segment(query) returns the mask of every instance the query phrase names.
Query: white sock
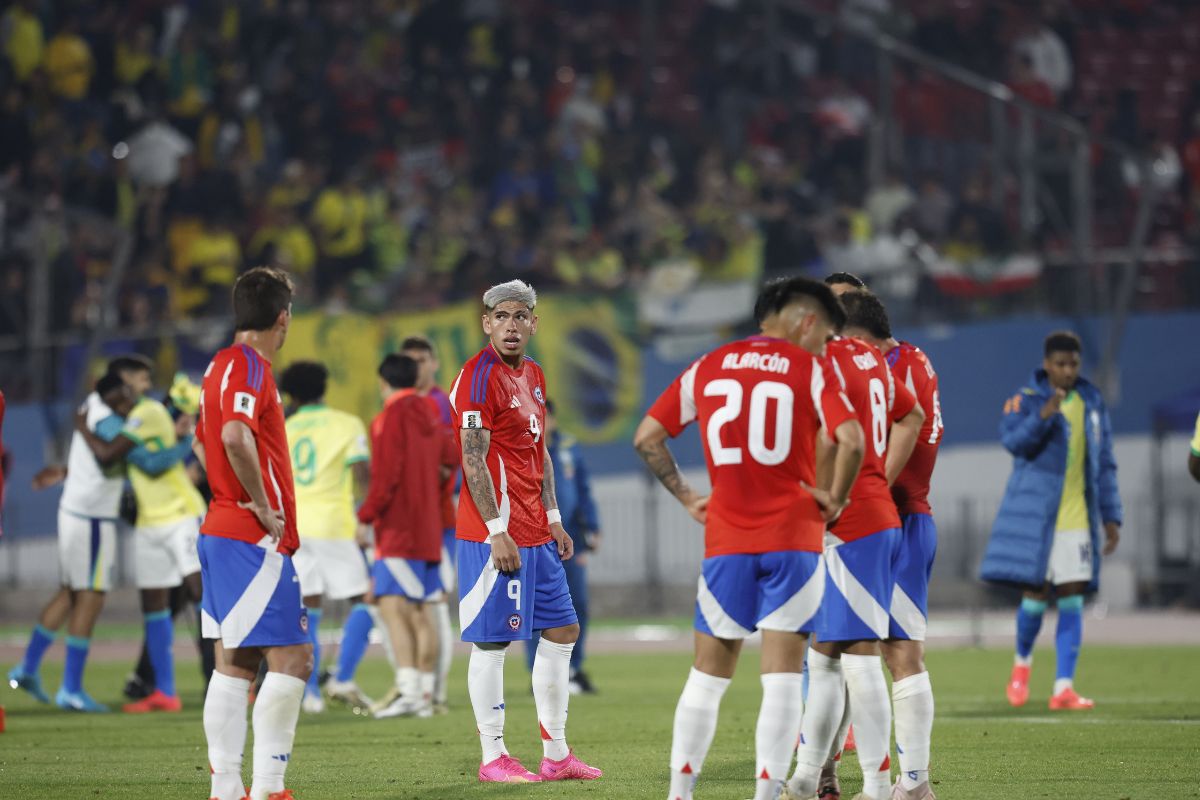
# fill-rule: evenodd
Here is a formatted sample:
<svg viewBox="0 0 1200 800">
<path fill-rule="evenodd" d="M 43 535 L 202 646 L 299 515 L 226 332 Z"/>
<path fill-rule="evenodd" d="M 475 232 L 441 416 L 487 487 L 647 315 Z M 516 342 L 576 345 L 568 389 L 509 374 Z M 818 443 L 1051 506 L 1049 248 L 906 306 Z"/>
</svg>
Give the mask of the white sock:
<svg viewBox="0 0 1200 800">
<path fill-rule="evenodd" d="M 561 644 L 552 642 L 542 637 L 538 643 L 532 674 L 532 685 L 545 757 L 555 761 L 560 761 L 568 757 L 570 753 L 565 734 L 569 699 L 570 659 L 575 643 Z"/>
<path fill-rule="evenodd" d="M 670 763 L 671 771 L 671 784 L 668 800 L 691 800 L 693 787 L 700 772 L 716 731 L 720 702 L 731 681 L 701 672 L 692 667 L 678 702 L 674 719 L 672 747 Z"/>
<path fill-rule="evenodd" d="M 1057 695 L 1066 690 L 1073 688 L 1073 678 L 1056 678 L 1053 688 L 1053 694 Z"/>
<path fill-rule="evenodd" d="M 1024 658 L 1017 653 L 1014 658 L 1014 662 L 1015 666 L 1031 666 L 1033 658 L 1032 654 Z"/>
<path fill-rule="evenodd" d="M 864 777 L 863 794 L 875 800 L 887 800 L 891 791 L 890 766 L 891 708 L 881 657 L 860 655 L 842 654 L 842 666 L 850 701 L 852 723 L 854 727 L 858 758 Z"/>
<path fill-rule="evenodd" d="M 420 674 L 415 667 L 398 667 L 395 672 L 395 684 L 401 695 L 410 698 L 417 698 L 420 694 Z"/>
<path fill-rule="evenodd" d="M 843 716 L 845 704 L 845 686 L 840 659 L 828 657 L 810 648 L 807 657 L 809 669 L 809 690 L 803 718 L 795 772 L 789 782 L 789 789 L 793 794 L 807 798 L 816 794 L 821 769 L 831 751 L 834 736 Z"/>
<path fill-rule="evenodd" d="M 253 713 L 254 740 L 253 757 L 253 782 L 249 797 L 253 800 L 266 800 L 270 794 L 283 791 L 285 771 L 290 760 L 296 727 L 306 683 L 299 678 L 275 672 L 268 672 L 257 695 Z"/>
<path fill-rule="evenodd" d="M 433 701 L 433 694 L 436 681 L 436 677 L 434 672 L 421 672 L 418 676 L 418 695 L 421 699 L 423 705 L 431 705 Z"/>
<path fill-rule="evenodd" d="M 433 693 L 433 702 L 444 705 L 447 701 L 448 691 L 448 678 L 453 656 L 454 636 L 449 607 L 447 602 L 432 603 L 433 619 L 438 638 L 438 646 L 435 687 Z"/>
<path fill-rule="evenodd" d="M 503 688 L 505 649 L 483 649 L 473 644 L 468 667 L 468 690 L 476 720 L 482 748 L 482 764 L 488 764 L 507 752 L 503 738 L 505 717 Z"/>
<path fill-rule="evenodd" d="M 825 769 L 831 770 L 835 773 L 840 762 L 851 723 L 849 695 L 845 693 L 842 717 L 834 737 L 832 744 L 830 756 L 825 765 Z"/>
<path fill-rule="evenodd" d="M 382 619 L 377 605 L 368 605 L 368 612 L 371 616 L 374 624 L 374 630 L 378 632 L 380 636 L 381 643 L 388 661 L 393 670 L 397 669 L 397 663 L 394 649 L 390 637 L 388 628 Z"/>
<path fill-rule="evenodd" d="M 761 676 L 763 693 L 756 731 L 756 785 L 755 800 L 774 800 L 778 795 L 791 763 L 793 750 L 799 734 L 803 712 L 803 678 L 801 673 L 769 673 Z"/>
<path fill-rule="evenodd" d="M 247 712 L 250 681 L 214 672 L 210 681 L 203 709 L 203 723 L 208 745 L 208 757 L 211 770 L 211 796 L 217 800 L 242 800 L 246 791 L 242 782 L 241 769 L 247 732 Z"/>
<path fill-rule="evenodd" d="M 902 785 L 904 789 L 913 789 L 928 780 L 931 735 L 934 715 L 934 700 L 928 671 L 893 682 L 892 693 L 895 734 Z"/>
</svg>

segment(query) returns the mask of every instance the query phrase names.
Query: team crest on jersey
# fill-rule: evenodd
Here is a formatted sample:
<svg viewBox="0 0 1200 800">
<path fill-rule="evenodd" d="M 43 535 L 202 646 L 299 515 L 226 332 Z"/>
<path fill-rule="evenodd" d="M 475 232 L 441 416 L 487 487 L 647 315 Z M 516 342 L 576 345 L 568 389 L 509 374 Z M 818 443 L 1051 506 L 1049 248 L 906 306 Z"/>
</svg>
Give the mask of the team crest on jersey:
<svg viewBox="0 0 1200 800">
<path fill-rule="evenodd" d="M 522 621 L 520 614 L 511 614 L 508 619 L 508 624 L 511 630 L 516 631 L 521 627 Z"/>
<path fill-rule="evenodd" d="M 142 426 L 143 420 L 137 417 L 126 420 L 126 427 L 132 429 L 136 429 Z"/>
<path fill-rule="evenodd" d="M 464 429 L 478 429 L 482 428 L 482 419 L 481 412 L 477 411 L 465 411 L 462 415 L 462 423 L 461 427 Z"/>
<path fill-rule="evenodd" d="M 256 399 L 254 395 L 244 392 L 236 392 L 234 399 L 234 412 L 253 418 L 256 404 Z"/>
<path fill-rule="evenodd" d="M 534 395 L 538 402 L 543 404 L 543 406 L 545 402 L 544 397 L 542 390 L 540 386 L 536 386 L 534 389 Z"/>
<path fill-rule="evenodd" d="M 306 611 L 302 611 L 299 622 L 301 630 L 304 632 L 307 632 L 309 628 L 309 620 Z"/>
</svg>

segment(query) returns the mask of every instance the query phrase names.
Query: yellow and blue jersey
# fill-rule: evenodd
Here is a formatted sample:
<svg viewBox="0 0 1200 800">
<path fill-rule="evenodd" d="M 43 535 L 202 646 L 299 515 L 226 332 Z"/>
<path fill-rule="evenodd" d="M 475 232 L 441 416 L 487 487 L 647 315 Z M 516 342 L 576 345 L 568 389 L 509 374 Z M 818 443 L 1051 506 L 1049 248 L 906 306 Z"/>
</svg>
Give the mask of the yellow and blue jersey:
<svg viewBox="0 0 1200 800">
<path fill-rule="evenodd" d="M 1061 403 L 1060 410 L 1068 425 L 1068 447 L 1062 494 L 1055 527 L 1056 531 L 1077 531 L 1090 529 L 1085 489 L 1085 462 L 1087 445 L 1084 420 L 1085 404 L 1077 391 L 1072 390 Z"/>
<path fill-rule="evenodd" d="M 127 417 L 120 434 L 132 440 L 138 445 L 128 456 L 128 476 L 137 500 L 139 528 L 171 525 L 183 519 L 203 517 L 206 508 L 203 498 L 187 473 L 183 461 L 191 447 L 190 439 L 180 442 L 176 434 L 174 421 L 163 404 L 150 398 L 142 398 Z"/>
<path fill-rule="evenodd" d="M 1196 457 L 1200 458 L 1200 414 L 1198 414 L 1193 438 L 1190 444 L 1191 454 Z"/>
<path fill-rule="evenodd" d="M 351 465 L 370 459 L 365 426 L 357 416 L 318 404 L 302 406 L 286 421 L 286 427 L 294 478 L 298 524 L 302 538 L 341 540 L 354 539 L 356 526 Z"/>
</svg>

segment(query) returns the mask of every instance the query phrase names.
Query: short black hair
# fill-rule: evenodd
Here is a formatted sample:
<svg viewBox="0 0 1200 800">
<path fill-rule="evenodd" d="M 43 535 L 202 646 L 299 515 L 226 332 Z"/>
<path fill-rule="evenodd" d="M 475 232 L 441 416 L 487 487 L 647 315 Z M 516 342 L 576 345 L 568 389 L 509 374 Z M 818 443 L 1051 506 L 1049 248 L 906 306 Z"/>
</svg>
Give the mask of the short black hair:
<svg viewBox="0 0 1200 800">
<path fill-rule="evenodd" d="M 272 267 L 255 267 L 240 276 L 235 283 L 232 291 L 235 331 L 266 331 L 273 327 L 281 312 L 290 307 L 294 290 L 293 284 L 286 272 Z"/>
<path fill-rule="evenodd" d="M 766 281 L 761 288 L 754 306 L 754 318 L 757 324 L 761 324 L 765 318 L 775 311 L 774 299 L 778 294 L 781 286 L 786 282 L 787 278 L 783 277 L 778 277 Z"/>
<path fill-rule="evenodd" d="M 806 277 L 796 276 L 784 280 L 777 290 L 767 313 L 777 313 L 790 303 L 802 297 L 807 297 L 816 301 L 836 330 L 841 330 L 846 320 L 846 313 L 839 299 L 826 284 Z"/>
<path fill-rule="evenodd" d="M 95 387 L 95 391 L 101 398 L 115 390 L 124 388 L 125 384 L 118 373 L 109 371 L 96 382 Z"/>
<path fill-rule="evenodd" d="M 410 357 L 395 353 L 386 355 L 378 369 L 378 376 L 394 389 L 410 388 L 415 386 L 418 373 L 418 366 L 416 361 Z"/>
<path fill-rule="evenodd" d="M 410 335 L 403 340 L 400 347 L 400 351 L 413 350 L 422 350 L 431 354 L 431 356 L 435 354 L 435 349 L 433 344 L 430 339 L 422 335 Z"/>
<path fill-rule="evenodd" d="M 140 371 L 153 372 L 153 362 L 146 356 L 136 353 L 128 353 L 112 358 L 107 365 L 107 373 L 118 376 L 122 373 Z"/>
<path fill-rule="evenodd" d="M 824 279 L 824 285 L 831 286 L 841 284 L 847 284 L 857 289 L 865 289 L 866 285 L 864 281 L 857 276 L 851 273 L 842 271 L 844 272 L 836 272 L 829 275 Z"/>
<path fill-rule="evenodd" d="M 297 404 L 306 405 L 320 401 L 326 393 L 328 374 L 327 368 L 320 362 L 303 360 L 294 362 L 285 369 L 280 378 L 279 387 L 285 393 L 291 396 Z"/>
<path fill-rule="evenodd" d="M 846 312 L 846 328 L 858 328 L 864 330 L 875 339 L 886 340 L 892 337 L 890 322 L 886 308 L 883 303 L 876 295 L 866 292 L 847 292 L 839 298 Z"/>
<path fill-rule="evenodd" d="M 1080 338 L 1076 333 L 1066 330 L 1051 332 L 1046 338 L 1044 345 L 1044 356 L 1048 358 L 1055 352 L 1082 352 L 1082 343 Z"/>
</svg>

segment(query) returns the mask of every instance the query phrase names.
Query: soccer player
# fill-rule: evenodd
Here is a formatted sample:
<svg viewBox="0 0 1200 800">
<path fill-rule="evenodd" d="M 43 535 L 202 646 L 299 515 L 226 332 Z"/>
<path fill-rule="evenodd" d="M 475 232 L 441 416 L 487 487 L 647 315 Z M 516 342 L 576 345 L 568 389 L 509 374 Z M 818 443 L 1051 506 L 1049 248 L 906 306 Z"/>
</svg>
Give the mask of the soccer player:
<svg viewBox="0 0 1200 800">
<path fill-rule="evenodd" d="M 1193 479 L 1200 483 L 1200 414 L 1198 414 L 1196 424 L 1194 436 L 1190 444 L 1190 451 L 1187 462 L 1188 470 Z M 2 397 L 0 397 L 0 412 L 2 412 Z"/>
<path fill-rule="evenodd" d="M 766 285 L 755 307 L 763 335 L 727 344 L 698 359 L 655 401 L 635 432 L 634 445 L 651 471 L 705 529 L 705 557 L 698 583 L 694 662 L 675 712 L 669 800 L 689 800 L 715 732 L 720 701 L 732 677 L 744 637 L 762 629 L 762 701 L 756 733 L 756 800 L 768 800 L 779 796 L 799 731 L 803 710 L 801 669 L 806 642 L 820 604 L 825 575 L 821 559 L 825 522 L 843 509 L 863 456 L 863 431 L 832 370 L 819 360 L 827 339 L 845 317 L 830 289 L 804 277 Z M 665 443 L 695 420 L 701 426 L 712 493 L 704 497 L 687 484 Z M 815 490 L 817 436 L 827 437 L 837 449 L 829 493 Z"/>
<path fill-rule="evenodd" d="M 347 600 L 353 605 L 346 623 L 351 635 L 342 637 L 345 643 L 358 640 L 356 629 L 365 619 L 369 633 L 371 619 L 363 600 L 371 585 L 360 543 L 356 541 L 355 486 L 364 495 L 369 478 L 369 453 L 365 427 L 359 417 L 324 405 L 329 370 L 323 364 L 312 361 L 294 361 L 281 375 L 280 388 L 297 406 L 285 424 L 290 447 L 299 528 L 305 545 L 292 556 L 308 617 L 308 631 L 313 650 L 314 667 L 308 681 L 302 707 L 306 712 L 319 713 L 325 709 L 317 679 L 320 662 L 319 628 L 322 599 Z M 357 708 L 369 708 L 370 702 L 354 683 L 354 673 L 365 649 L 350 644 L 340 649 L 337 676 L 325 687 L 331 697 Z"/>
<path fill-rule="evenodd" d="M 913 392 L 925 417 L 911 455 L 898 474 L 886 475 L 901 519 L 902 533 L 899 555 L 893 566 L 894 585 L 889 615 L 889 633 L 882 646 L 884 660 L 892 676 L 893 713 L 901 776 L 893 791 L 892 800 L 935 800 L 928 779 L 934 700 L 930 680 L 923 659 L 928 613 L 928 587 L 938 538 L 928 499 L 930 482 L 943 432 L 937 375 L 925 354 L 913 345 L 895 340 L 883 302 L 870 293 L 858 291 L 840 295 L 848 317 L 843 334 L 865 341 L 882 351 L 895 380 Z M 888 463 L 893 470 L 898 466 L 894 461 Z"/>
<path fill-rule="evenodd" d="M 850 504 L 829 528 L 833 538 L 824 550 L 828 576 L 816 631 L 818 641 L 808 653 L 810 688 L 795 772 L 787 787 L 791 797 L 809 797 L 817 791 L 823 764 L 839 734 L 847 693 L 864 781 L 862 796 L 867 800 L 882 800 L 891 793 L 890 768 L 891 706 L 880 658 L 880 642 L 889 637 L 889 616 L 894 586 L 893 570 L 900 553 L 902 535 L 900 518 L 890 492 L 888 476 L 897 476 L 913 450 L 924 416 L 911 391 L 896 383 L 879 349 L 858 339 L 842 337 L 827 344 L 826 357 L 850 399 L 867 438 L 863 466 L 850 493 Z"/>
<path fill-rule="evenodd" d="M 282 406 L 269 363 L 285 342 L 291 318 L 292 282 L 284 272 L 259 266 L 241 275 L 233 288 L 234 343 L 216 354 L 205 372 L 195 444 L 196 454 L 206 470 L 213 496 L 198 541 L 203 581 L 203 635 L 217 640 L 217 667 L 205 698 L 204 721 L 211 772 L 211 797 L 217 800 L 237 800 L 246 796 L 241 774 L 250 686 L 264 657 L 268 667 L 254 706 L 253 784 L 248 794 L 250 800 L 291 800 L 291 791 L 284 788 L 284 776 L 291 754 L 302 698 L 313 663 L 307 618 L 291 556 L 299 547 L 293 481 Z"/>
<path fill-rule="evenodd" d="M 1006 694 L 1012 706 L 1022 706 L 1028 699 L 1032 652 L 1052 590 L 1057 603 L 1056 678 L 1049 706 L 1051 710 L 1087 710 L 1095 704 L 1075 691 L 1073 681 L 1081 641 L 1084 593 L 1098 589 L 1102 527 L 1105 535 L 1103 554 L 1110 555 L 1118 545 L 1123 514 L 1112 447 L 1109 416 L 1099 390 L 1080 375 L 1082 345 L 1077 334 L 1060 330 L 1045 338 L 1043 367 L 1035 371 L 1030 382 L 1006 401 L 1000 428 L 1002 445 L 1014 456 L 1014 469 L 995 521 L 980 572 L 984 580 L 1021 586 L 1025 592 L 1017 613 L 1016 656 Z"/>
<path fill-rule="evenodd" d="M 457 487 L 459 472 L 456 468 L 443 480 L 441 488 L 441 505 L 443 544 L 439 576 L 442 591 L 427 603 L 427 610 L 432 616 L 437 636 L 437 660 L 435 672 L 434 705 L 435 713 L 447 712 L 448 677 L 453 655 L 453 632 L 447 595 L 456 587 L 454 566 L 456 507 L 454 496 Z M 413 359 L 418 365 L 416 392 L 430 402 L 449 435 L 453 437 L 453 415 L 448 395 L 435 383 L 440 366 L 432 341 L 423 336 L 415 335 L 404 339 L 401 345 L 401 354 Z"/>
<path fill-rule="evenodd" d="M 87 712 L 106 712 L 109 708 L 91 698 L 83 689 L 83 676 L 88 655 L 92 630 L 111 586 L 111 573 L 117 545 L 116 524 L 125 477 L 123 465 L 103 469 L 80 434 L 75 432 L 70 443 L 64 486 L 58 513 L 58 546 L 61 589 L 44 608 L 30 639 L 22 663 L 12 668 L 7 677 L 12 688 L 21 688 L 41 702 L 49 703 L 38 674 L 41 660 L 63 624 L 67 623 L 66 660 L 62 684 L 54 701 L 62 709 Z M 116 375 L 110 373 L 101 378 L 83 404 L 88 426 L 108 441 L 117 437 L 134 404 L 133 391 Z M 64 474 L 61 467 L 45 469 L 35 477 L 34 488 L 46 488 Z"/>
<path fill-rule="evenodd" d="M 175 672 L 172 648 L 174 627 L 169 606 L 170 589 L 183 585 L 192 600 L 199 604 L 202 594 L 197 541 L 200 519 L 205 511 L 204 501 L 181 463 L 192 450 L 192 416 L 182 414 L 174 421 L 163 404 L 145 395 L 151 387 L 151 363 L 142 356 L 122 356 L 110 362 L 109 371 L 118 375 L 130 388 L 137 400 L 115 440 L 107 441 L 89 430 L 82 415 L 77 419 L 77 429 L 103 466 L 128 462 L 128 475 L 138 505 L 135 535 L 135 572 L 144 618 L 145 646 L 154 676 L 154 691 L 144 698 L 124 706 L 124 712 L 180 711 L 181 703 L 175 688 Z"/>
<path fill-rule="evenodd" d="M 544 436 L 546 386 L 542 369 L 524 352 L 537 329 L 536 294 L 530 285 L 517 279 L 491 287 L 483 295 L 482 327 L 489 344 L 465 364 L 449 392 L 462 453 L 464 482 L 457 519 L 460 626 L 463 640 L 473 643 L 468 672 L 468 687 L 483 753 L 478 776 L 484 783 L 600 778 L 601 771 L 580 761 L 568 747 L 566 736 L 570 658 L 580 631 L 561 562 L 573 556 L 573 542 L 563 526 L 556 498 L 553 467 L 546 455 Z M 508 643 L 529 638 L 534 630 L 542 631 L 531 679 L 544 755 L 538 775 L 530 772 L 508 753 L 504 743 L 503 666 Z"/>
<path fill-rule="evenodd" d="M 358 522 L 375 527 L 376 558 L 372 570 L 374 594 L 395 655 L 397 699 L 374 715 L 379 718 L 409 715 L 432 717 L 437 643 L 435 630 L 424 604 L 441 593 L 439 573 L 442 542 L 440 487 L 446 475 L 459 464 L 455 443 L 427 400 L 416 393 L 417 362 L 405 356 L 393 354 L 386 356 L 379 368 L 381 391 L 385 393 L 384 408 L 372 426 L 373 467 L 367 497 L 358 513 Z"/>
</svg>

